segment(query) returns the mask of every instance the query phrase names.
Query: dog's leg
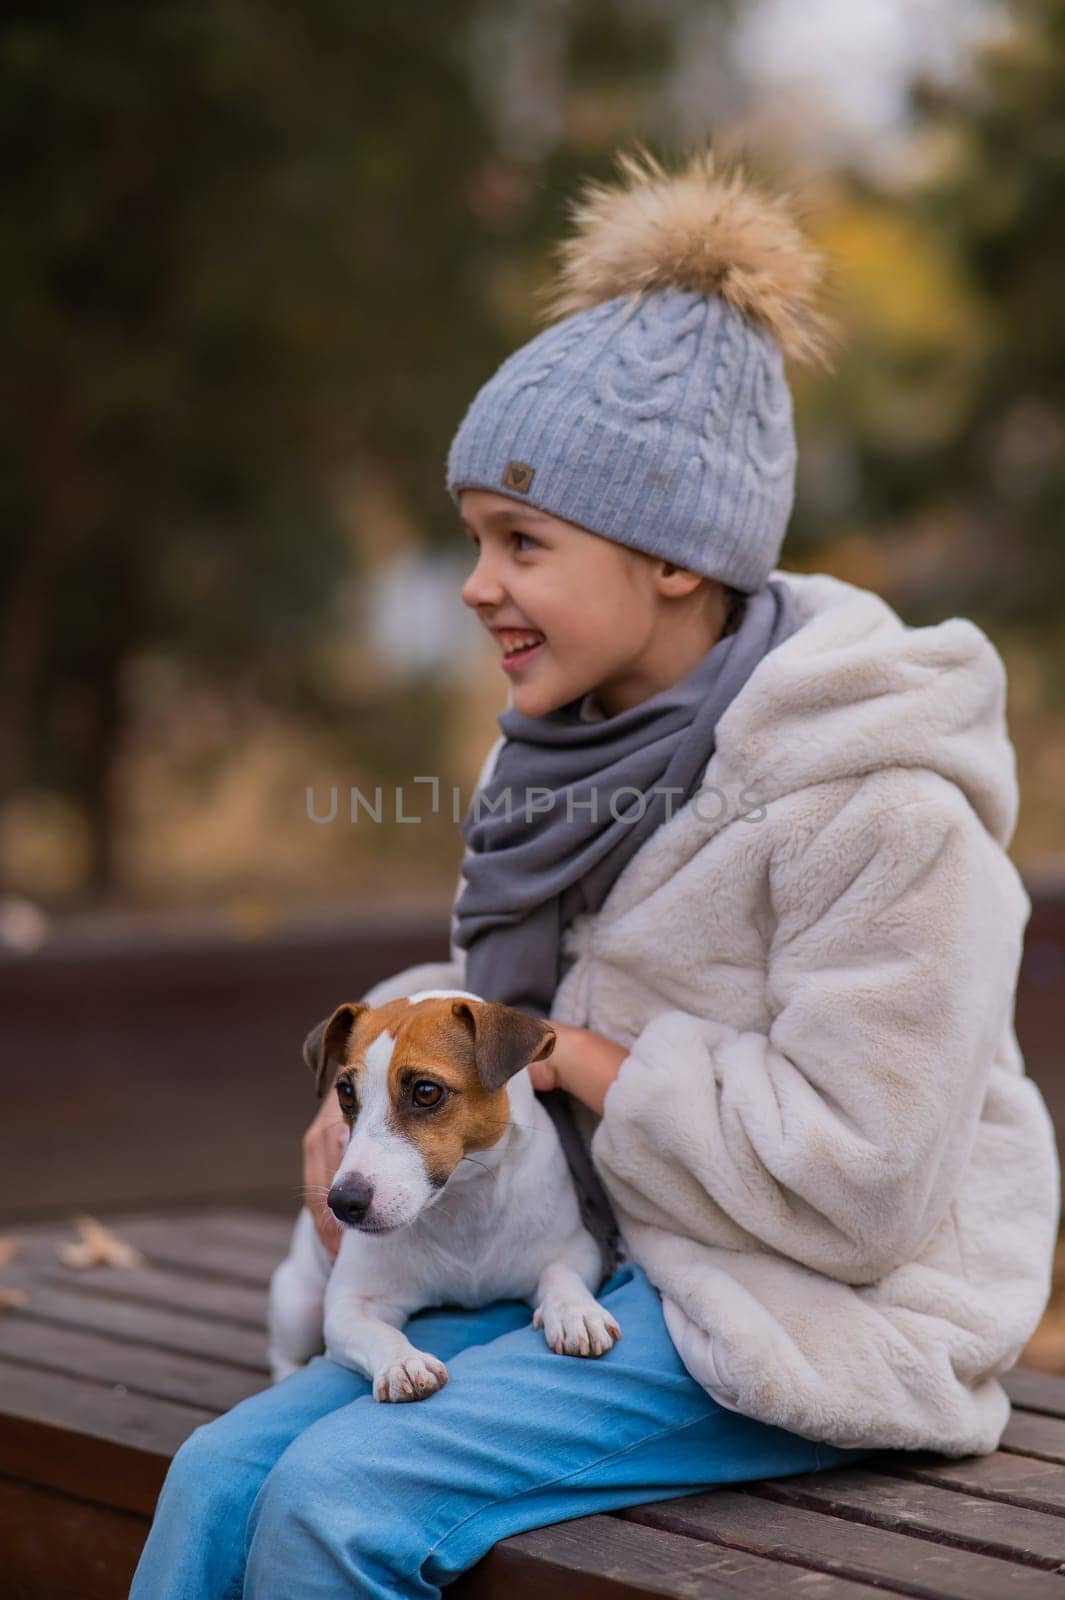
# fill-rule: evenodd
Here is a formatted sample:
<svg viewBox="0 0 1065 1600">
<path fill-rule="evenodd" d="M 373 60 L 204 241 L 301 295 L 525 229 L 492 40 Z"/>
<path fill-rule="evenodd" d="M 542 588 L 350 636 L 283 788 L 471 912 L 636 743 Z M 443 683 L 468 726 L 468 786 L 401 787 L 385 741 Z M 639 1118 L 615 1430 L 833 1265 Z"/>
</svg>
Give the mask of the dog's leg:
<svg viewBox="0 0 1065 1600">
<path fill-rule="evenodd" d="M 323 1348 L 322 1336 L 324 1287 L 309 1280 L 290 1257 L 277 1268 L 271 1280 L 269 1295 L 269 1363 L 274 1383 L 279 1382 L 299 1369 Z"/>
<path fill-rule="evenodd" d="M 448 1380 L 447 1367 L 431 1354 L 418 1350 L 395 1323 L 405 1321 L 409 1311 L 358 1294 L 353 1288 L 344 1286 L 334 1276 L 327 1295 L 325 1317 L 326 1354 L 331 1360 L 357 1371 L 372 1381 L 374 1399 L 384 1402 L 420 1401 L 442 1388 Z"/>
<path fill-rule="evenodd" d="M 545 1267 L 539 1278 L 533 1322 L 533 1327 L 542 1327 L 547 1344 L 557 1353 L 584 1356 L 600 1356 L 623 1336 L 617 1322 L 595 1298 L 575 1269 L 562 1261 L 554 1261 Z"/>
<path fill-rule="evenodd" d="M 274 1383 L 279 1382 L 296 1371 L 323 1348 L 323 1321 L 324 1299 L 330 1264 L 328 1256 L 316 1236 L 310 1213 L 304 1208 L 297 1219 L 289 1255 L 274 1272 L 270 1281 L 268 1319 L 269 1340 L 268 1357 Z"/>
</svg>

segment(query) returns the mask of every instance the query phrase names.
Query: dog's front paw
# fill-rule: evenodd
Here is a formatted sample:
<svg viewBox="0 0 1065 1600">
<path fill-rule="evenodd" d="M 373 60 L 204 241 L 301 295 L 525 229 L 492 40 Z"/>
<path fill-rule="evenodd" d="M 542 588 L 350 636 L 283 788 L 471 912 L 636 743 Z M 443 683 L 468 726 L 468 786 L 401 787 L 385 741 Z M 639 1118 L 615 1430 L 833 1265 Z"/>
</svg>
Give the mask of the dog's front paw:
<svg viewBox="0 0 1065 1600">
<path fill-rule="evenodd" d="M 274 1384 L 280 1383 L 290 1376 L 302 1370 L 302 1365 L 285 1358 L 275 1357 L 270 1360 L 272 1379 Z"/>
<path fill-rule="evenodd" d="M 598 1303 L 567 1302 L 548 1299 L 534 1310 L 533 1327 L 543 1327 L 546 1342 L 556 1353 L 583 1356 L 598 1356 L 607 1352 L 622 1335 L 616 1320 Z"/>
<path fill-rule="evenodd" d="M 448 1381 L 447 1368 L 432 1355 L 416 1350 L 375 1374 L 373 1382 L 374 1399 L 386 1402 L 403 1402 L 423 1399 L 441 1389 Z"/>
</svg>

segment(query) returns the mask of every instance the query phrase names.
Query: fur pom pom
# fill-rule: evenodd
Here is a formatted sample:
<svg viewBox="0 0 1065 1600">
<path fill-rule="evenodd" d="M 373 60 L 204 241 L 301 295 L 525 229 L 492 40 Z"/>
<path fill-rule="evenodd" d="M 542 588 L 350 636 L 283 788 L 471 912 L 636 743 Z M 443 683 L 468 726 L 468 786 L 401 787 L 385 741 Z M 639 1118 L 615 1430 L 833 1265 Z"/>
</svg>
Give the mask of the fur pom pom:
<svg viewBox="0 0 1065 1600">
<path fill-rule="evenodd" d="M 636 299 L 648 290 L 670 286 L 722 297 L 741 314 L 766 329 L 778 341 L 785 356 L 800 363 L 826 365 L 836 326 L 813 302 L 826 274 L 824 258 L 805 241 L 784 198 L 765 195 L 750 185 L 741 171 L 718 175 L 710 149 L 693 154 L 683 172 L 669 175 L 644 147 L 616 158 L 625 181 L 613 187 L 589 180 L 570 210 L 576 233 L 557 247 L 560 265 L 557 280 L 548 290 L 547 318 L 559 318 L 628 292 Z"/>
</svg>

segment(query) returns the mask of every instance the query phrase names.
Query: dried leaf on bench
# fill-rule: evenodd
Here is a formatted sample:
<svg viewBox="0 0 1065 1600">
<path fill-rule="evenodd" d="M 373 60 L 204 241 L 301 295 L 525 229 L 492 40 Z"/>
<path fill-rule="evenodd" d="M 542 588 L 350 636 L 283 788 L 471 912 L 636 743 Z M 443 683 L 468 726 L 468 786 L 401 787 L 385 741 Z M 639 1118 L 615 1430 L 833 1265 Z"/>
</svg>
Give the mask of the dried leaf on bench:
<svg viewBox="0 0 1065 1600">
<path fill-rule="evenodd" d="M 74 1219 L 82 1237 L 79 1243 L 57 1246 L 57 1255 L 64 1264 L 77 1269 L 100 1265 L 109 1265 L 121 1267 L 135 1267 L 145 1264 L 141 1253 L 91 1216 L 83 1215 Z"/>
<path fill-rule="evenodd" d="M 0 1311 L 6 1310 L 27 1305 L 29 1298 L 27 1292 L 21 1288 L 7 1287 L 0 1287 Z"/>
<path fill-rule="evenodd" d="M 0 1236 L 0 1266 L 6 1265 L 14 1258 L 20 1248 L 20 1241 L 12 1236 Z"/>
</svg>

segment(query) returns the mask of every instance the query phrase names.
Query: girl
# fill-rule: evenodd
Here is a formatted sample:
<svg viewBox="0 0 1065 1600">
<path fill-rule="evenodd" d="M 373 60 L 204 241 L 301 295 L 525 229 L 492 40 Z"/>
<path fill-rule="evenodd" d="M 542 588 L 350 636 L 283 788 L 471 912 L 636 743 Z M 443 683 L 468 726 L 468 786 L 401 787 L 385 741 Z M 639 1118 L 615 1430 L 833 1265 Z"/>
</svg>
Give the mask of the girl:
<svg viewBox="0 0 1065 1600">
<path fill-rule="evenodd" d="M 449 963 L 417 967 L 369 991 L 371 1006 L 426 986 L 457 987 L 550 1016 L 560 1036 L 553 1057 L 531 1070 L 585 1157 L 586 1205 L 605 1250 L 599 1297 L 623 1329 L 622 1341 L 596 1360 L 555 1355 L 522 1302 L 424 1310 L 407 1325 L 412 1340 L 448 1364 L 450 1383 L 423 1403 L 376 1403 L 364 1378 L 323 1359 L 194 1433 L 173 1461 L 133 1589 L 134 1600 L 434 1597 L 502 1538 L 543 1524 L 732 1483 L 826 1468 L 885 1447 L 965 1454 L 995 1450 L 1010 1410 L 998 1376 L 1015 1362 L 1048 1301 L 1060 1186 L 1051 1121 L 1019 1055 L 1011 1018 L 1028 898 L 1007 853 L 1019 802 L 999 654 L 967 619 L 909 629 L 878 596 L 834 579 L 775 568 L 792 501 L 795 449 L 783 358 L 819 359 L 828 328 L 812 303 L 820 269 L 785 207 L 698 155 L 676 176 L 642 153 L 622 158 L 620 184 L 586 190 L 564 259 L 553 325 L 510 358 L 475 398 L 451 447 L 447 482 L 477 556 L 461 597 L 499 641 L 512 693 L 468 816 Z M 307 1186 L 326 1187 L 339 1158 L 339 1111 L 327 1102 L 305 1140 Z"/>
</svg>

